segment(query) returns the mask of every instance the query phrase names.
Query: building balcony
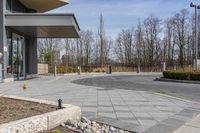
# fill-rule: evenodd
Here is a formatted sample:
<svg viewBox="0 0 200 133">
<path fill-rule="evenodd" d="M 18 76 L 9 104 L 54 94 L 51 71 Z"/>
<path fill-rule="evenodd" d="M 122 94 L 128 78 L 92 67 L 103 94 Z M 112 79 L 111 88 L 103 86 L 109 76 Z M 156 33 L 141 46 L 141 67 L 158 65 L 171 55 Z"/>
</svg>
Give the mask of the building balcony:
<svg viewBox="0 0 200 133">
<path fill-rule="evenodd" d="M 39 14 L 40 13 L 46 12 L 53 9 L 63 6 L 69 3 L 69 0 L 19 0 L 20 2 L 28 8 L 36 10 Z"/>
<path fill-rule="evenodd" d="M 78 38 L 80 29 L 74 14 L 52 14 L 34 13 L 8 13 L 10 14 L 5 14 L 5 24 L 6 28 L 10 28 L 17 31 L 25 34 L 26 35 L 37 38 Z"/>
</svg>

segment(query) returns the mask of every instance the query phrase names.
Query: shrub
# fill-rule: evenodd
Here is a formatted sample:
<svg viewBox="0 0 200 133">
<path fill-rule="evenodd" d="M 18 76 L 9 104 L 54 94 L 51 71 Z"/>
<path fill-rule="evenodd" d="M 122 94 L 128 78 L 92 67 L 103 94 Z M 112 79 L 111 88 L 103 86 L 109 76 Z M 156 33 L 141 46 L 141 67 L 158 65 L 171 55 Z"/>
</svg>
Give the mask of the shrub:
<svg viewBox="0 0 200 133">
<path fill-rule="evenodd" d="M 58 66 L 57 69 L 57 73 L 65 73 L 65 71 L 66 71 L 64 66 Z"/>
<path fill-rule="evenodd" d="M 200 73 L 191 73 L 190 76 L 191 80 L 200 81 Z"/>
<path fill-rule="evenodd" d="M 106 72 L 106 68 L 102 68 L 104 67 L 100 68 L 97 68 L 93 70 L 93 72 L 102 73 Z"/>
<path fill-rule="evenodd" d="M 78 72 L 78 69 L 73 67 L 57 66 L 57 73 L 74 73 Z M 53 72 L 53 71 L 52 70 L 52 72 Z"/>
<path fill-rule="evenodd" d="M 56 129 L 57 130 L 53 130 L 53 133 L 64 133 L 60 130 Z"/>
<path fill-rule="evenodd" d="M 182 72 L 178 71 L 180 72 L 172 71 L 167 71 L 163 72 L 164 79 L 165 78 L 171 79 L 184 80 L 193 80 L 200 81 L 200 73 L 196 72 Z"/>
</svg>

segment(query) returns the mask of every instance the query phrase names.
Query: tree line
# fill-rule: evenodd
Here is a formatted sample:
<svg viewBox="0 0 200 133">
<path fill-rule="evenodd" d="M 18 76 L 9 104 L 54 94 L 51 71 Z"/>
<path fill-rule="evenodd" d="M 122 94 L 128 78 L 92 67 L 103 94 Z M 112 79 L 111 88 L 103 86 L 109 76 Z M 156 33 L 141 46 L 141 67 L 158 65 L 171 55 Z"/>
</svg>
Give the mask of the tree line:
<svg viewBox="0 0 200 133">
<path fill-rule="evenodd" d="M 51 65 L 55 64 L 55 58 L 54 53 L 59 50 L 64 49 L 65 53 L 62 57 L 61 65 L 68 67 L 86 66 L 87 67 L 103 67 L 107 65 L 119 66 L 132 67 L 136 67 L 140 71 L 141 67 L 144 71 L 147 68 L 152 71 L 156 67 L 160 67 L 163 62 L 166 62 L 167 66 L 173 67 L 176 66 L 182 67 L 191 65 L 192 67 L 195 54 L 195 34 L 194 15 L 189 13 L 189 11 L 185 9 L 175 13 L 170 17 L 164 20 L 157 17 L 153 15 L 149 15 L 147 18 L 142 21 L 138 20 L 138 24 L 134 27 L 130 27 L 129 29 L 122 29 L 118 34 L 116 38 L 112 38 L 106 35 L 103 16 L 101 13 L 99 20 L 98 32 L 96 33 L 90 30 L 81 30 L 79 39 L 42 39 L 38 40 L 38 61 L 42 63 L 47 63 Z"/>
</svg>

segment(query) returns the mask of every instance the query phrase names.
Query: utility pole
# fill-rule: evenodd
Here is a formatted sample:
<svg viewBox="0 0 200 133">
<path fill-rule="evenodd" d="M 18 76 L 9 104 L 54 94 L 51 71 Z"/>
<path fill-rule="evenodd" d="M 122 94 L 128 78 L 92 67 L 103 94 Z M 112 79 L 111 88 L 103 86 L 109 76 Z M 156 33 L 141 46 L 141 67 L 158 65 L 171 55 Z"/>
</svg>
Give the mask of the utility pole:
<svg viewBox="0 0 200 133">
<path fill-rule="evenodd" d="M 197 14 L 198 16 L 197 10 L 200 9 L 200 5 L 196 5 L 196 4 L 192 2 L 190 5 L 190 7 L 195 8 L 195 62 L 194 60 L 195 67 L 195 71 L 198 71 L 198 18 Z"/>
</svg>

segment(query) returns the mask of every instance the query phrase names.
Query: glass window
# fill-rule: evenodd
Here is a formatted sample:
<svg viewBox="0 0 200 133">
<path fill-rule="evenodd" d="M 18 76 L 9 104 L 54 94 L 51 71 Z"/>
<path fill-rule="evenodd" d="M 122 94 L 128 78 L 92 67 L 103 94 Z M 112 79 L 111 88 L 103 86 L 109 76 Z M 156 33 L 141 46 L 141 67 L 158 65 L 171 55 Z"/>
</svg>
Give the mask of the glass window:
<svg viewBox="0 0 200 133">
<path fill-rule="evenodd" d="M 18 0 L 7 0 L 6 3 L 6 9 L 11 12 L 22 12 L 31 13 L 35 13 L 36 11 L 32 9 L 30 9 L 26 7 Z"/>
<path fill-rule="evenodd" d="M 11 43 L 12 45 L 11 32 L 7 30 L 6 32 L 7 38 L 7 42 L 5 46 L 4 44 L 4 72 L 5 78 L 12 77 L 12 47 Z"/>
<path fill-rule="evenodd" d="M 9 11 L 11 11 L 11 0 L 7 0 L 6 3 L 6 9 Z"/>
</svg>

